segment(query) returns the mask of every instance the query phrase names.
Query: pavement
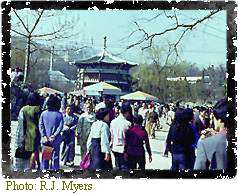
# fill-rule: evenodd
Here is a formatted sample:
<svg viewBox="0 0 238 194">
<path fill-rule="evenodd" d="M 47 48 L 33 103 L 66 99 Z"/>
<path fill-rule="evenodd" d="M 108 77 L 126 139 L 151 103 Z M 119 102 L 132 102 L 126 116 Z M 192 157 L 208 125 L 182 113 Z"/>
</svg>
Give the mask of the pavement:
<svg viewBox="0 0 238 194">
<path fill-rule="evenodd" d="M 156 131 L 155 134 L 155 139 L 151 139 L 150 137 L 150 144 L 152 152 L 152 161 L 153 162 L 149 163 L 148 156 L 146 153 L 146 169 L 161 170 L 166 170 L 170 169 L 171 165 L 171 155 L 167 156 L 169 157 L 165 157 L 164 158 L 163 153 L 165 149 L 165 142 L 167 135 L 167 130 L 165 131 Z M 74 169 L 78 169 L 81 160 L 80 151 L 80 146 L 76 145 L 75 148 L 75 154 L 74 167 L 68 167 L 63 165 L 63 163 L 61 163 L 61 169 L 69 171 Z M 17 121 L 12 121 L 11 124 L 11 132 L 12 134 L 17 127 Z M 115 167 L 114 157 L 112 153 L 112 157 L 113 167 Z"/>
</svg>

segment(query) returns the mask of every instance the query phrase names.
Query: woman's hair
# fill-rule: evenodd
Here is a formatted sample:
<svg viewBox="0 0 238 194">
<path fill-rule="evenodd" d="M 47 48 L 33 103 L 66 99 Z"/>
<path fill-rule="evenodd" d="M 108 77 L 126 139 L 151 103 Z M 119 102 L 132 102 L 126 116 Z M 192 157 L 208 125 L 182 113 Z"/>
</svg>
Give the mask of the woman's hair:
<svg viewBox="0 0 238 194">
<path fill-rule="evenodd" d="M 138 115 L 134 116 L 133 120 L 134 124 L 142 125 L 143 121 L 143 117 L 141 115 Z"/>
<path fill-rule="evenodd" d="M 109 115 L 109 109 L 105 108 L 103 108 L 99 109 L 96 113 L 96 119 L 100 120 L 104 120 L 104 118 L 108 113 Z"/>
<path fill-rule="evenodd" d="M 31 92 L 27 98 L 26 104 L 30 106 L 40 106 L 41 102 L 41 99 L 39 94 L 35 92 L 32 93 Z"/>
<path fill-rule="evenodd" d="M 193 120 L 194 114 L 192 109 L 188 108 L 184 110 L 185 118 L 186 122 L 189 122 Z"/>
<path fill-rule="evenodd" d="M 47 102 L 47 109 L 51 111 L 59 111 L 61 106 L 61 102 L 59 98 L 56 96 L 50 96 Z"/>
<path fill-rule="evenodd" d="M 189 123 L 191 120 L 191 118 L 190 111 L 187 110 L 182 108 L 178 108 L 176 111 L 174 120 L 173 124 L 177 129 L 178 130 L 186 130 L 188 128 L 189 124 Z"/>
<path fill-rule="evenodd" d="M 214 117 L 218 120 L 220 119 L 222 123 L 223 122 L 225 125 L 226 128 L 228 123 L 228 119 L 227 115 L 228 111 L 227 107 L 228 103 L 226 99 L 222 99 L 218 101 L 214 107 L 213 110 Z"/>
</svg>

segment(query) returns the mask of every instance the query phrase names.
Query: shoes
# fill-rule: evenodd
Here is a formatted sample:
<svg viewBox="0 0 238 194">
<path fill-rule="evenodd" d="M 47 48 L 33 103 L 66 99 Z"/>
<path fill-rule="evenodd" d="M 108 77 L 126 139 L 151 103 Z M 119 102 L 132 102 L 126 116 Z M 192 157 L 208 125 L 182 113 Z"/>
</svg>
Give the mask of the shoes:
<svg viewBox="0 0 238 194">
<path fill-rule="evenodd" d="M 69 167 L 70 167 L 74 166 L 74 162 L 66 162 L 65 165 Z"/>
</svg>

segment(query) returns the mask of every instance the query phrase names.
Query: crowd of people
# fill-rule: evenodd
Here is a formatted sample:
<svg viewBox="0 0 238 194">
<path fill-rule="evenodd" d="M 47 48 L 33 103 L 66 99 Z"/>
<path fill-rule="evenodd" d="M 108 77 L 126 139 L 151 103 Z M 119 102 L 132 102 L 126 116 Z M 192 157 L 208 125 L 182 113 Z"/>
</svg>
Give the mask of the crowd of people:
<svg viewBox="0 0 238 194">
<path fill-rule="evenodd" d="M 148 154 L 148 161 L 152 163 L 152 153 L 150 145 L 150 141 L 156 137 L 156 131 L 168 131 L 165 148 L 163 156 L 167 157 L 170 153 L 172 157 L 171 171 L 188 170 L 226 169 L 227 164 L 226 147 L 227 117 L 227 101 L 223 99 L 217 102 L 215 106 L 211 108 L 201 106 L 191 107 L 186 107 L 182 106 L 178 103 L 174 104 L 161 104 L 153 102 L 116 101 L 112 98 L 107 97 L 97 99 L 93 97 L 80 97 L 65 93 L 64 95 L 54 94 L 41 96 L 36 92 L 30 92 L 25 103 L 21 108 L 18 115 L 18 126 L 15 132 L 12 136 L 13 151 L 12 164 L 14 170 L 25 170 L 34 169 L 49 170 L 59 170 L 62 165 L 73 167 L 80 164 L 74 164 L 75 158 L 75 149 L 80 145 L 80 151 L 81 159 L 84 160 L 85 155 L 90 154 L 90 163 L 87 169 L 96 170 L 111 170 L 114 168 L 120 170 L 127 171 L 131 169 L 146 170 L 146 151 Z M 111 161 L 114 156 L 114 163 Z"/>
</svg>

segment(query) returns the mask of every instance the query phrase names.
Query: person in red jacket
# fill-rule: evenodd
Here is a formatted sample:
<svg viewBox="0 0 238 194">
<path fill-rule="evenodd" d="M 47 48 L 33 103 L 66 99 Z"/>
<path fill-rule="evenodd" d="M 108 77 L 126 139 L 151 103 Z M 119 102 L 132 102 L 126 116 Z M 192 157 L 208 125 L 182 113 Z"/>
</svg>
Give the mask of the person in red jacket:
<svg viewBox="0 0 238 194">
<path fill-rule="evenodd" d="M 149 155 L 149 162 L 153 161 L 152 160 L 152 155 L 149 140 L 148 135 L 145 129 L 142 127 L 143 119 L 141 115 L 139 115 L 134 117 L 134 126 L 127 130 L 125 134 L 125 139 L 124 156 L 128 163 L 129 169 L 137 169 L 137 164 L 140 165 L 138 169 L 145 170 L 145 166 L 146 162 L 145 157 L 145 153 L 144 144 L 146 145 L 146 149 Z"/>
</svg>

